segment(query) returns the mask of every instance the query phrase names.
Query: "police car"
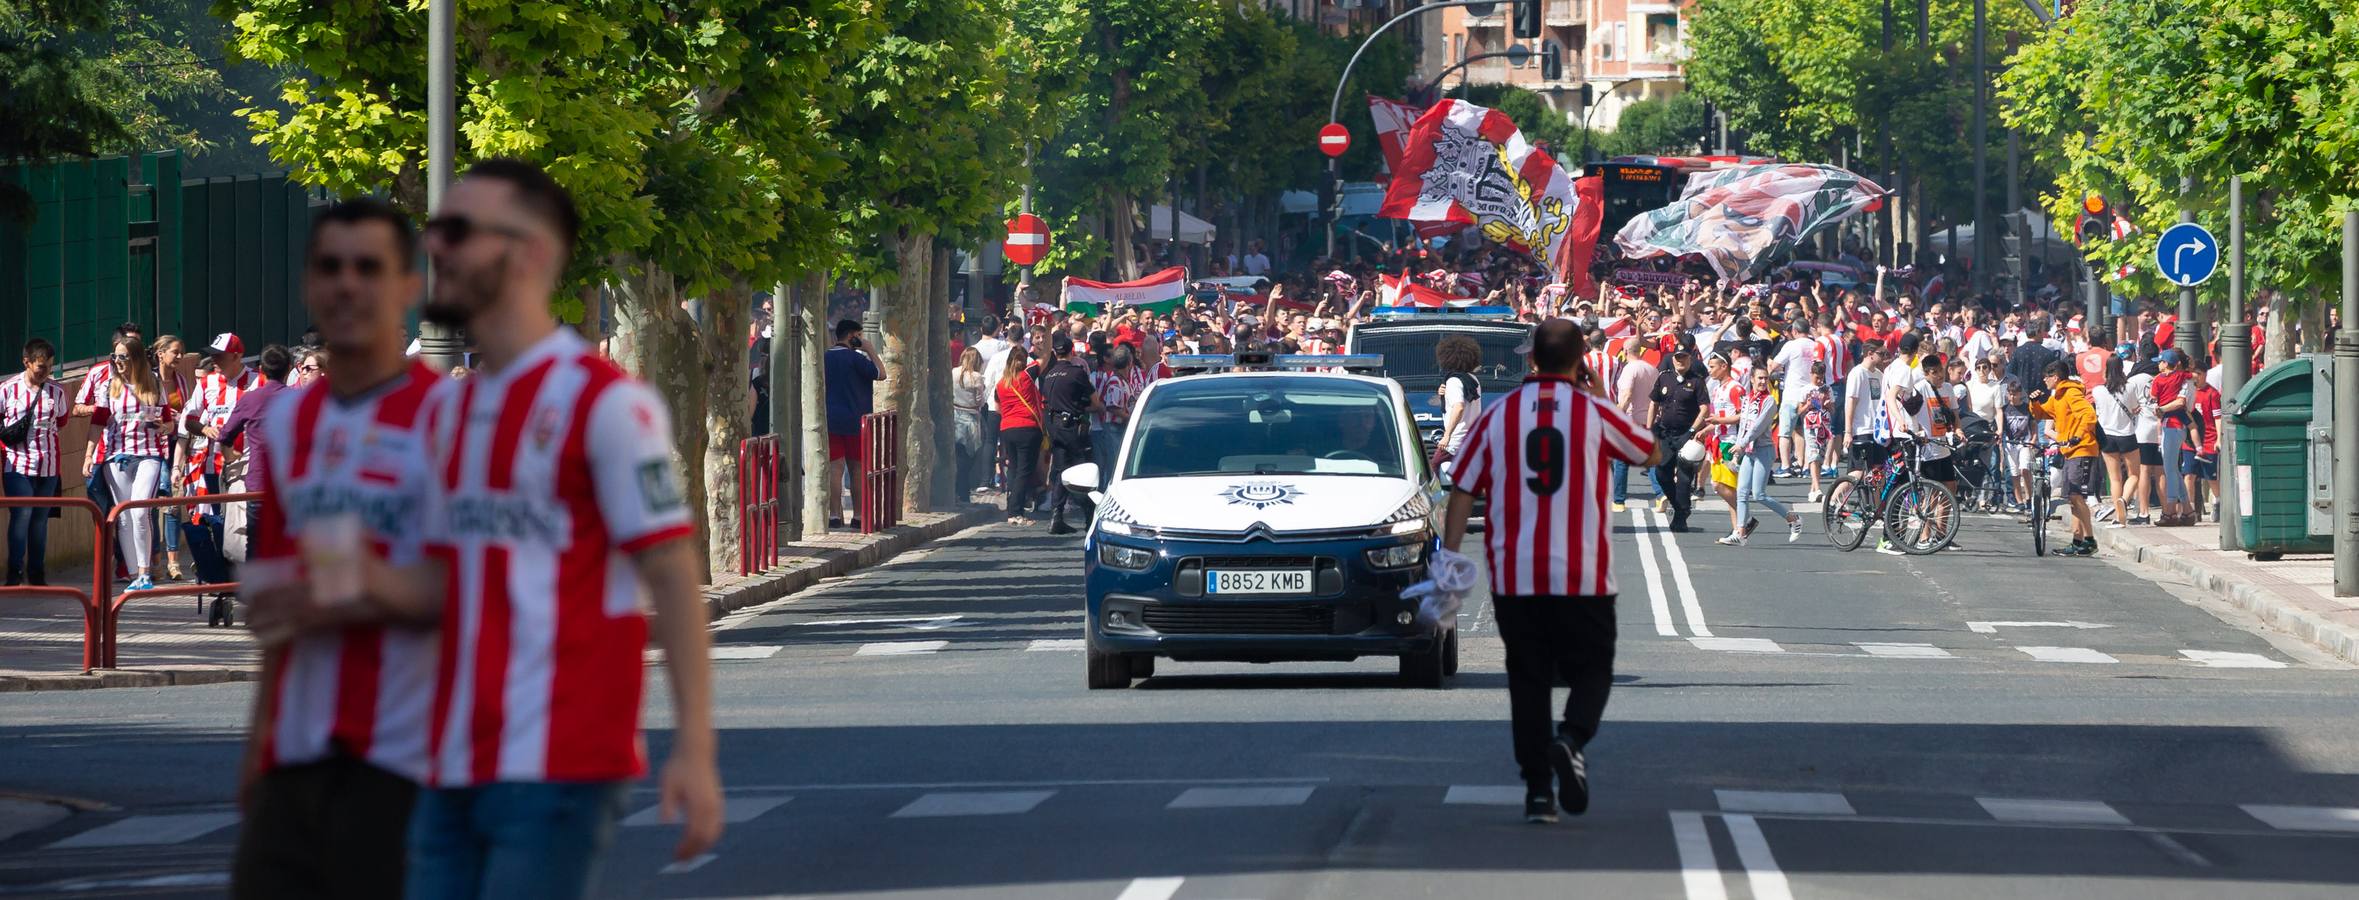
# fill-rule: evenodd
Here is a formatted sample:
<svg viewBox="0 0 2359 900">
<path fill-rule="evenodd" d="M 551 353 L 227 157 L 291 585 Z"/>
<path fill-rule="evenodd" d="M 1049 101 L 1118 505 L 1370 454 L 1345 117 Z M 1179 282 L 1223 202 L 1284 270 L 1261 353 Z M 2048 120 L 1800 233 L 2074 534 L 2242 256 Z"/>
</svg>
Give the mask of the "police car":
<svg viewBox="0 0 2359 900">
<path fill-rule="evenodd" d="M 1402 590 L 1424 579 L 1427 559 L 1438 546 L 1441 487 L 1426 463 L 1404 392 L 1396 382 L 1359 373 L 1381 368 L 1382 358 L 1362 356 L 1277 356 L 1242 352 L 1234 356 L 1174 356 L 1167 361 L 1182 374 L 1156 382 L 1141 397 L 1103 493 L 1096 465 L 1068 468 L 1064 483 L 1097 499 L 1097 512 L 1085 540 L 1087 608 L 1087 683 L 1091 689 L 1116 689 L 1153 674 L 1155 661 L 1348 661 L 1364 656 L 1398 656 L 1401 676 L 1412 686 L 1438 687 L 1457 666 L 1456 622 L 1423 623 Z"/>
<path fill-rule="evenodd" d="M 1436 366 L 1435 349 L 1443 337 L 1457 334 L 1472 339 L 1482 351 L 1482 363 L 1472 374 L 1481 389 L 1485 407 L 1519 386 L 1529 367 L 1520 347 L 1528 341 L 1533 325 L 1515 320 L 1512 308 L 1475 306 L 1461 308 L 1379 307 L 1371 321 L 1355 325 L 1346 338 L 1345 354 L 1383 356 L 1385 363 L 1383 374 L 1402 384 L 1422 438 L 1428 448 L 1439 439 L 1444 413 L 1438 392 L 1445 376 Z"/>
</svg>

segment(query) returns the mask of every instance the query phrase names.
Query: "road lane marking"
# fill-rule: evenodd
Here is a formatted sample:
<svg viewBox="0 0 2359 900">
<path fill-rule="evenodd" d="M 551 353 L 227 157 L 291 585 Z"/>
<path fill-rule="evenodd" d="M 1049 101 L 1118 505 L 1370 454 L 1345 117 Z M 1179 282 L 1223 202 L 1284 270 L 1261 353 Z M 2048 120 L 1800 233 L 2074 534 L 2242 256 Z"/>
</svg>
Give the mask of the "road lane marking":
<svg viewBox="0 0 2359 900">
<path fill-rule="evenodd" d="M 680 860 L 670 863 L 659 869 L 658 874 L 665 875 L 682 874 L 695 871 L 718 858 L 716 853 L 703 853 L 686 860 Z"/>
<path fill-rule="evenodd" d="M 1727 893 L 1707 826 L 1701 814 L 1694 812 L 1671 812 L 1670 816 L 1686 897 L 1690 900 L 1726 900 Z"/>
<path fill-rule="evenodd" d="M 1037 639 L 1031 641 L 1025 650 L 1029 652 L 1064 651 L 1080 651 L 1086 649 L 1086 639 Z"/>
<path fill-rule="evenodd" d="M 1517 806 L 1522 803 L 1527 788 L 1520 785 L 1453 785 L 1447 789 L 1443 801 L 1444 805 L 1472 805 Z"/>
<path fill-rule="evenodd" d="M 2094 801 L 1976 797 L 1976 802 L 1995 819 L 2002 821 L 2128 825 L 2128 820 L 2107 804 Z"/>
<path fill-rule="evenodd" d="M 2259 654 L 2235 652 L 2192 650 L 2181 650 L 2181 655 L 2206 667 L 2223 668 L 2286 668 L 2288 664 Z"/>
<path fill-rule="evenodd" d="M 1716 789 L 1714 793 L 1721 811 L 1731 813 L 1755 813 L 1850 816 L 1856 813 L 1843 794 L 1819 792 L 1775 792 Z"/>
<path fill-rule="evenodd" d="M 889 782 L 883 783 L 815 783 L 784 785 L 732 785 L 727 789 L 732 793 L 796 793 L 820 791 L 904 791 L 1021 789 L 1091 787 L 1234 785 L 1301 785 L 1327 783 L 1330 779 L 1324 776 L 1263 778 L 1259 777 L 1185 779 L 1099 779 L 1036 781 Z M 657 787 L 634 787 L 634 793 L 655 794 Z"/>
<path fill-rule="evenodd" d="M 2053 627 L 2079 629 L 2083 630 L 2109 628 L 2111 625 L 2074 620 L 2070 621 L 2016 621 L 1982 622 L 1971 621 L 1967 623 L 1969 630 L 1977 633 L 1995 634 L 2000 627 Z"/>
<path fill-rule="evenodd" d="M 1690 643 L 1700 649 L 1721 651 L 1767 653 L 1781 653 L 1786 651 L 1772 639 L 1756 638 L 1701 637 L 1693 637 L 1688 639 Z"/>
<path fill-rule="evenodd" d="M 926 641 L 877 642 L 864 644 L 855 652 L 855 656 L 889 656 L 927 654 L 939 651 L 948 646 L 949 641 Z"/>
<path fill-rule="evenodd" d="M 1660 534 L 1668 568 L 1680 595 L 1682 607 L 1690 632 L 1697 637 L 1709 637 L 1713 636 L 1707 624 L 1696 592 L 1682 553 L 1678 547 L 1675 534 L 1665 531 Z M 1653 516 L 1665 521 L 1667 526 L 1667 517 Z"/>
<path fill-rule="evenodd" d="M 960 816 L 1007 815 L 1027 813 L 1057 792 L 1053 791 L 1008 791 L 1004 792 L 940 792 L 925 794 L 892 814 L 891 818 L 951 817 Z"/>
<path fill-rule="evenodd" d="M 793 798 L 786 796 L 732 796 L 724 796 L 724 822 L 730 824 L 743 824 L 786 803 Z M 622 820 L 620 824 L 626 827 L 645 827 L 669 824 L 663 820 L 660 803 L 638 810 Z"/>
<path fill-rule="evenodd" d="M 2139 837 L 2173 859 L 2191 867 L 2208 868 L 2214 866 L 2211 861 L 2169 835 L 2157 832 L 2140 832 Z"/>
<path fill-rule="evenodd" d="M 755 660 L 771 658 L 781 652 L 784 647 L 777 645 L 714 645 L 711 658 L 715 660 Z"/>
<path fill-rule="evenodd" d="M 45 849 L 74 849 L 178 844 L 201 837 L 236 823 L 238 815 L 232 812 L 132 816 L 61 839 L 48 845 Z"/>
<path fill-rule="evenodd" d="M 2118 659 L 2108 654 L 2088 648 L 2033 646 L 2020 646 L 2015 648 L 2036 660 L 2046 662 L 2101 664 L 2118 663 Z"/>
<path fill-rule="evenodd" d="M 1650 607 L 1655 627 L 1659 636 L 1677 636 L 1678 632 L 1673 622 L 1661 574 L 1654 558 L 1652 526 L 1648 522 L 1646 509 L 1632 509 L 1631 515 L 1634 526 L 1634 535 L 1650 601 Z"/>
<path fill-rule="evenodd" d="M 912 616 L 813 620 L 802 624 L 806 626 L 837 626 L 891 624 L 900 625 L 917 630 L 938 630 L 956 623 L 964 615 L 955 614 L 938 616 Z"/>
<path fill-rule="evenodd" d="M 1168 900 L 1176 894 L 1184 882 L 1184 877 L 1167 877 L 1165 878 L 1139 878 L 1132 880 L 1115 900 Z"/>
<path fill-rule="evenodd" d="M 2359 832 L 2359 808 L 2343 808 L 2271 805 L 2241 805 L 2239 809 L 2275 829 L 2299 831 Z"/>
<path fill-rule="evenodd" d="M 1944 659 L 1956 657 L 1948 651 L 1927 643 L 1904 643 L 1854 642 L 1854 646 L 1858 647 L 1870 655 L 1889 658 Z"/>
<path fill-rule="evenodd" d="M 1723 817 L 1724 824 L 1730 833 L 1739 861 L 1747 871 L 1748 882 L 1753 900 L 1792 900 L 1792 893 L 1786 877 L 1779 868 L 1763 833 L 1752 816 L 1739 814 Z"/>
<path fill-rule="evenodd" d="M 10 888 L 7 893 L 78 893 L 100 891 L 112 892 L 164 888 L 204 888 L 227 887 L 232 882 L 228 871 L 206 871 L 118 878 L 90 878 L 65 880 L 41 884 Z"/>
<path fill-rule="evenodd" d="M 1167 809 L 1258 807 L 1295 806 L 1305 804 L 1313 792 L 1313 787 L 1302 786 L 1298 787 L 1197 787 L 1184 791 L 1167 805 Z"/>
</svg>

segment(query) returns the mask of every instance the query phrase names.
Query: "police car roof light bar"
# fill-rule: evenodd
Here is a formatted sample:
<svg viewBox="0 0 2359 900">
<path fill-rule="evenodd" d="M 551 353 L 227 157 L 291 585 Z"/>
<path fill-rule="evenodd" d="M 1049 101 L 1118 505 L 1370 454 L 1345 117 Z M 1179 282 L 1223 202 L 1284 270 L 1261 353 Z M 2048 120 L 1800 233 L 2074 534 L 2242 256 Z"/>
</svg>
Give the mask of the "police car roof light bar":
<svg viewBox="0 0 2359 900">
<path fill-rule="evenodd" d="M 1413 306 L 1384 306 L 1373 309 L 1373 315 L 1382 318 L 1437 316 L 1499 317 L 1510 318 L 1514 317 L 1514 309 L 1506 306 L 1470 306 L 1453 308 Z"/>
</svg>

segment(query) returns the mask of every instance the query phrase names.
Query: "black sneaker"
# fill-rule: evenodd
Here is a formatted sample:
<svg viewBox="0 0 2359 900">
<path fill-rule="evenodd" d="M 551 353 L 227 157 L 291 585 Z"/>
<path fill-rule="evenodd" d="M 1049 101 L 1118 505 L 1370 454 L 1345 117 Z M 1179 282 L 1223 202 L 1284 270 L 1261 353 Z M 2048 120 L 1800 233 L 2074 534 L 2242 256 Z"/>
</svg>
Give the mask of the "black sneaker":
<svg viewBox="0 0 2359 900">
<path fill-rule="evenodd" d="M 1555 802 L 1544 788 L 1535 788 L 1528 791 L 1524 806 L 1524 818 L 1527 823 L 1536 824 L 1554 824 L 1560 820 Z"/>
<path fill-rule="evenodd" d="M 1060 518 L 1055 520 L 1049 529 L 1049 533 L 1053 535 L 1063 535 L 1075 533 L 1076 529 Z"/>
<path fill-rule="evenodd" d="M 1574 815 L 1580 815 L 1586 812 L 1589 802 L 1589 792 L 1585 758 L 1581 749 L 1577 748 L 1569 737 L 1560 735 L 1552 740 L 1549 747 L 1549 760 L 1556 777 L 1558 798 L 1564 811 Z"/>
</svg>

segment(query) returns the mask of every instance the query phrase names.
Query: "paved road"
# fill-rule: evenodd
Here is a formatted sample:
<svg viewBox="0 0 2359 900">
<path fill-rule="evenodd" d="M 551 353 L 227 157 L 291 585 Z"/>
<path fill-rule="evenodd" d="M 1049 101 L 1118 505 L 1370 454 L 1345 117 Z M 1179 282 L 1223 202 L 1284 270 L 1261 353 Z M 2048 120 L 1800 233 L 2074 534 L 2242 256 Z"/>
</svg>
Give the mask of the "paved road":
<svg viewBox="0 0 2359 900">
<path fill-rule="evenodd" d="M 1977 520 L 1963 550 L 1920 559 L 1832 551 L 1816 536 L 1737 549 L 1660 533 L 1661 520 L 1633 511 L 1617 537 L 1622 627 L 1618 687 L 1591 762 L 1597 793 L 1591 814 L 1551 828 L 1522 825 L 1506 741 L 1504 679 L 1486 605 L 1469 606 L 1464 673 L 1445 691 L 1397 688 L 1390 661 L 1276 666 L 1170 664 L 1129 692 L 1083 691 L 1074 541 L 994 525 L 721 625 L 720 719 L 733 826 L 715 856 L 667 867 L 671 829 L 627 822 L 601 893 L 618 898 L 862 895 L 1153 900 L 1563 895 L 1610 897 L 2348 897 L 2359 893 L 2359 709 L 2353 672 L 2103 560 L 2031 559 L 2015 526 Z M 217 896 L 235 831 L 227 794 L 247 685 L 0 697 L 0 785 L 112 804 L 0 842 L 0 896 Z"/>
</svg>

